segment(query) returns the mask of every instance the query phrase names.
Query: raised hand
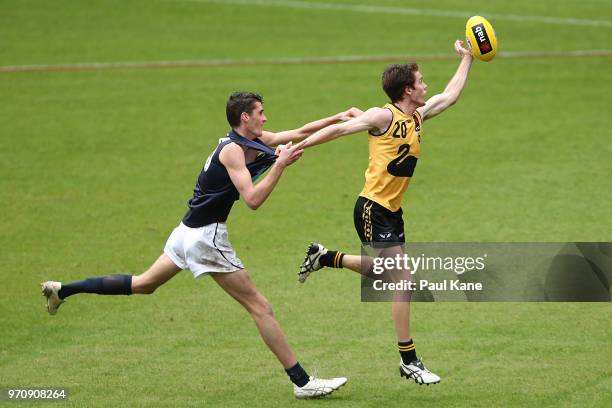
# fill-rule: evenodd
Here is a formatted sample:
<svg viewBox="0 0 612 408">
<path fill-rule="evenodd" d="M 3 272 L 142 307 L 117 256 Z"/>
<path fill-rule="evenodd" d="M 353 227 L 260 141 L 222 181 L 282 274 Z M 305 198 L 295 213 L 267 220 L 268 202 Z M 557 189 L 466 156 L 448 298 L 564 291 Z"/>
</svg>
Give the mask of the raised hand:
<svg viewBox="0 0 612 408">
<path fill-rule="evenodd" d="M 472 54 L 470 50 L 463 47 L 463 43 L 465 43 L 461 40 L 456 40 L 454 44 L 454 47 L 456 51 L 461 58 L 468 56 L 472 57 Z"/>
</svg>

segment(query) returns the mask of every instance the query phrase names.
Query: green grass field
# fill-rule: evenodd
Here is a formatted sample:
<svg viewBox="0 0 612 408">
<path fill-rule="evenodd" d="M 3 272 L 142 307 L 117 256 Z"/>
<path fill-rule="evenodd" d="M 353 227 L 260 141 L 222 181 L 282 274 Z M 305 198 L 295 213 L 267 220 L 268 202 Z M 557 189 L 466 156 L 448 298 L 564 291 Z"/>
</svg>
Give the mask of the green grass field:
<svg viewBox="0 0 612 408">
<path fill-rule="evenodd" d="M 67 281 L 114 273 L 140 273 L 161 253 L 165 240 L 184 213 L 195 180 L 206 157 L 226 130 L 225 101 L 232 90 L 253 90 L 264 94 L 269 130 L 285 130 L 353 106 L 365 108 L 387 102 L 378 82 L 385 65 L 405 58 L 359 63 L 278 64 L 277 58 L 448 54 L 448 58 L 419 59 L 431 95 L 443 90 L 459 62 L 452 55 L 452 40 L 464 37 L 464 23 L 471 14 L 491 15 L 503 52 L 539 52 L 536 58 L 502 54 L 490 64 L 475 62 L 464 95 L 453 109 L 425 124 L 421 159 L 403 204 L 408 241 L 524 242 L 612 241 L 610 110 L 612 83 L 612 3 L 600 0 L 484 2 L 437 1 L 433 4 L 409 1 L 333 0 L 229 2 L 215 1 L 3 1 L 0 5 L 0 66 L 236 59 L 228 65 L 169 69 L 138 68 L 20 72 L 0 72 L 0 328 L 0 387 L 67 387 L 71 397 L 63 406 L 86 407 L 126 406 L 306 406 L 575 407 L 612 405 L 612 313 L 609 303 L 415 303 L 413 330 L 420 356 L 443 381 L 432 388 L 400 380 L 389 304 L 360 303 L 359 280 L 347 271 L 328 271 L 299 286 L 295 275 L 307 243 L 313 239 L 354 252 L 360 248 L 351 217 L 354 201 L 361 188 L 367 159 L 366 135 L 356 135 L 310 150 L 284 176 L 268 202 L 255 213 L 237 202 L 228 223 L 233 246 L 268 299 L 304 366 L 322 376 L 348 375 L 350 384 L 327 400 L 295 401 L 287 376 L 264 345 L 248 315 L 209 278 L 194 280 L 186 270 L 151 296 L 118 297 L 87 295 L 71 297 L 56 317 L 47 316 L 38 283 L 50 279 Z M 570 56 L 569 51 L 594 51 L 600 55 Z M 265 60 L 269 63 L 240 64 L 243 59 Z"/>
</svg>

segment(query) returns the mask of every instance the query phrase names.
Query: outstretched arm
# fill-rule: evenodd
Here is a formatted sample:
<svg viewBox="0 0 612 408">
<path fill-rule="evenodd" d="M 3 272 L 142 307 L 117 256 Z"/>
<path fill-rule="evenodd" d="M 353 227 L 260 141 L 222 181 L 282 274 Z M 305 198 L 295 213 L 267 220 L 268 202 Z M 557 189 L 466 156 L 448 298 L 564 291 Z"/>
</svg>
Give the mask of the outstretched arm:
<svg viewBox="0 0 612 408">
<path fill-rule="evenodd" d="M 457 40 L 454 44 L 455 49 L 462 59 L 456 72 L 442 93 L 435 95 L 428 100 L 424 106 L 417 109 L 424 121 L 439 114 L 454 104 L 458 99 L 467 81 L 468 76 L 473 59 L 471 52 L 462 46 L 463 41 Z"/>
<path fill-rule="evenodd" d="M 328 142 L 342 136 L 356 133 L 364 131 L 376 130 L 377 131 L 386 129 L 389 125 L 392 119 L 392 114 L 390 110 L 381 108 L 371 108 L 361 115 L 346 122 L 332 125 L 322 129 L 313 134 L 296 146 L 304 148 Z"/>
<path fill-rule="evenodd" d="M 272 132 L 264 131 L 261 138 L 263 142 L 270 146 L 276 146 L 290 142 L 298 142 L 309 136 L 315 132 L 323 128 L 336 123 L 347 121 L 364 113 L 360 109 L 353 107 L 344 112 L 340 112 L 335 115 L 308 123 L 297 129 L 278 132 Z"/>
<path fill-rule="evenodd" d="M 247 168 L 244 153 L 241 147 L 235 144 L 231 143 L 224 147 L 219 156 L 220 161 L 226 168 L 232 182 L 249 208 L 256 210 L 267 199 L 278 182 L 285 168 L 298 160 L 304 151 L 297 146 L 291 147 L 291 141 L 289 144 L 278 148 L 277 153 L 278 158 L 267 175 L 258 183 L 254 186 L 250 173 Z"/>
</svg>

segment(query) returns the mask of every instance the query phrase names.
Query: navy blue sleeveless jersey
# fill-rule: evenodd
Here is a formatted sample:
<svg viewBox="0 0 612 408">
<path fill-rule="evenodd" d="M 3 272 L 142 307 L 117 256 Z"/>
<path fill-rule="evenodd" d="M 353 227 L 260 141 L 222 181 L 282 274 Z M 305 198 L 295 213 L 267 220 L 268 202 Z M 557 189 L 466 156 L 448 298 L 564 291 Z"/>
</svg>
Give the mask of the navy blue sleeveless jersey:
<svg viewBox="0 0 612 408">
<path fill-rule="evenodd" d="M 239 199 L 239 193 L 231 180 L 226 168 L 219 160 L 219 155 L 224 146 L 232 142 L 242 146 L 254 149 L 260 152 L 254 161 L 246 165 L 254 182 L 262 174 L 271 167 L 277 157 L 272 149 L 259 139 L 250 140 L 231 130 L 226 137 L 220 139 L 217 147 L 208 158 L 196 182 L 193 196 L 188 203 L 189 209 L 181 221 L 188 227 L 195 228 L 218 222 L 225 222 L 235 201 Z"/>
</svg>

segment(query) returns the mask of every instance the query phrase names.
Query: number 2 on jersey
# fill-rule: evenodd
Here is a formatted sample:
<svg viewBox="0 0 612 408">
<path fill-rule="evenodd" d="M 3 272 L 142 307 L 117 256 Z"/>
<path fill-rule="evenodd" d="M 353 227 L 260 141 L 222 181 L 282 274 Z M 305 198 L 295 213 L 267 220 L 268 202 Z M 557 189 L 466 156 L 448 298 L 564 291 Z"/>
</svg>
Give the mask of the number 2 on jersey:
<svg viewBox="0 0 612 408">
<path fill-rule="evenodd" d="M 409 155 L 410 148 L 410 144 L 403 144 L 398 147 L 398 156 L 390 162 L 387 167 L 387 170 L 391 175 L 399 177 L 412 177 L 415 168 L 418 160 L 415 156 Z"/>
</svg>

